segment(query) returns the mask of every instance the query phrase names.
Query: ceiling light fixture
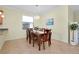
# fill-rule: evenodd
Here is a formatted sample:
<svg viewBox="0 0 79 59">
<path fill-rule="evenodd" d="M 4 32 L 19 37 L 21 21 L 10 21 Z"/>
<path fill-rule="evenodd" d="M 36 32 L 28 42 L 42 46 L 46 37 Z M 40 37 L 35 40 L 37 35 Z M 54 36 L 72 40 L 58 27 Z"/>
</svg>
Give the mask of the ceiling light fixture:
<svg viewBox="0 0 79 59">
<path fill-rule="evenodd" d="M 40 19 L 40 16 L 34 16 L 35 21 L 36 20 Z"/>
<path fill-rule="evenodd" d="M 39 5 L 36 5 L 37 8 Z"/>
<path fill-rule="evenodd" d="M 40 19 L 40 17 L 41 16 L 37 15 L 35 16 L 34 17 L 35 21 L 36 20 Z M 38 6 L 40 5 L 35 5 L 36 8 L 40 7 Z M 39 13 L 39 9 L 37 9 L 37 13 Z"/>
</svg>

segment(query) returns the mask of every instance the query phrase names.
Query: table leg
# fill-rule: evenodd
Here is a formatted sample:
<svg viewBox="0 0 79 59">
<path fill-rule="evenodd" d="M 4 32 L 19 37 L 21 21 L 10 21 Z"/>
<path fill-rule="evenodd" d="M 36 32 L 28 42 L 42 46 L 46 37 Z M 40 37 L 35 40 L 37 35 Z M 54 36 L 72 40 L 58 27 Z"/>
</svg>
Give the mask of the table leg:
<svg viewBox="0 0 79 59">
<path fill-rule="evenodd" d="M 29 44 L 31 44 L 31 37 L 29 37 Z"/>
<path fill-rule="evenodd" d="M 33 48 L 34 46 L 34 36 L 33 38 Z"/>
<path fill-rule="evenodd" d="M 41 49 L 41 41 L 40 36 L 38 36 L 38 40 L 39 52 Z"/>
<path fill-rule="evenodd" d="M 26 30 L 26 39 L 28 42 L 28 34 Z"/>
<path fill-rule="evenodd" d="M 51 32 L 49 35 L 49 40 L 48 43 L 50 47 L 51 44 Z"/>
</svg>

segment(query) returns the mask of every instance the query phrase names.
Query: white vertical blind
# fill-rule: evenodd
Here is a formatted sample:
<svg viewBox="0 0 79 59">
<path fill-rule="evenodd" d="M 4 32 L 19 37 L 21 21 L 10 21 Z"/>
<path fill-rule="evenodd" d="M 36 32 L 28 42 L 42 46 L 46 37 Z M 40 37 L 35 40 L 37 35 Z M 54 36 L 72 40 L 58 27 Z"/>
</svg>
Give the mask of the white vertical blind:
<svg viewBox="0 0 79 59">
<path fill-rule="evenodd" d="M 23 20 L 21 21 L 26 22 L 33 22 L 33 17 L 27 16 L 23 16 Z"/>
<path fill-rule="evenodd" d="M 22 23 L 23 21 L 23 29 L 32 28 L 33 28 L 33 17 L 27 16 L 23 16 Z"/>
</svg>

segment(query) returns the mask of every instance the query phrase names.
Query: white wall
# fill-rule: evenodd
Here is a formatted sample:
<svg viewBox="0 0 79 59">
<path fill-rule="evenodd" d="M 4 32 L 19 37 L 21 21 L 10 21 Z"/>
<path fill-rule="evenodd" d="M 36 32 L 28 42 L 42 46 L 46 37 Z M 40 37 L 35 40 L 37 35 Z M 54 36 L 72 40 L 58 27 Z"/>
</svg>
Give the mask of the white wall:
<svg viewBox="0 0 79 59">
<path fill-rule="evenodd" d="M 79 22 L 79 11 L 74 11 L 74 21 Z"/>
<path fill-rule="evenodd" d="M 70 7 L 72 6 L 68 6 L 68 22 L 70 23 L 74 21 L 74 10 Z"/>
<path fill-rule="evenodd" d="M 68 6 L 59 6 L 59 7 L 49 12 L 49 13 L 42 16 L 41 15 L 41 19 L 37 21 L 41 23 L 38 23 L 39 27 L 46 27 L 46 23 L 48 18 L 53 17 L 54 19 L 54 26 L 51 27 L 52 31 L 52 39 L 60 40 L 61 41 L 68 42 Z"/>
<path fill-rule="evenodd" d="M 8 28 L 8 31 L 4 33 L 1 35 L 0 36 L 1 36 L 0 39 L 0 44 L 4 43 L 4 41 L 9 40 L 17 39 L 24 38 L 26 37 L 26 33 L 25 30 L 22 29 L 22 16 L 25 15 L 27 15 L 21 11 L 20 11 L 17 9 L 12 9 L 4 7 L 0 7 L 0 9 L 4 11 L 4 17 L 5 15 L 3 22 L 2 26 L 1 24 L 0 27 L 1 28 Z M 6 35 L 5 36 L 5 34 L 6 34 Z"/>
<path fill-rule="evenodd" d="M 46 23 L 48 18 L 53 17 L 54 19 L 54 25 L 51 27 L 52 31 L 52 39 L 60 40 L 61 41 L 69 43 L 68 42 L 68 15 L 69 17 L 68 10 L 69 12 L 68 7 L 69 6 L 63 5 L 61 6 L 60 6 L 57 8 L 42 16 L 41 17 L 39 20 L 34 20 L 34 26 L 45 27 L 46 27 Z M 6 34 L 5 37 L 7 39 L 5 39 L 2 41 L 15 39 L 23 38 L 27 35 L 26 34 L 25 30 L 22 30 L 22 15 L 26 15 L 26 16 L 30 14 L 26 13 L 25 12 L 18 9 L 13 9 L 1 7 L 0 8 L 1 9 L 4 11 L 5 17 L 3 23 L 3 25 L 0 25 L 0 27 L 7 27 L 8 28 L 8 32 L 6 33 L 4 34 Z M 4 36 L 3 37 L 4 39 Z"/>
<path fill-rule="evenodd" d="M 21 10 L 7 7 L 3 6 L 0 6 L 0 9 L 4 11 L 4 17 L 5 15 L 3 22 L 2 26 L 1 24 L 0 27 L 1 28 L 8 28 L 8 31 L 5 32 L 5 31 L 2 33 L 0 32 L 1 33 L 0 38 L 0 46 L 1 44 L 0 48 L 6 40 L 11 40 L 25 38 L 26 36 L 26 31 L 22 29 L 22 16 L 33 16 L 33 14 L 26 13 L 26 12 Z M 35 20 L 34 19 L 34 21 L 35 21 Z"/>
<path fill-rule="evenodd" d="M 16 39 L 20 38 L 25 37 L 25 32 L 22 28 L 22 17 L 23 13 L 17 10 L 10 9 L 6 8 L 3 8 L 5 15 L 4 22 L 3 20 L 3 25 L 0 25 L 0 27 L 7 27 L 8 29 L 8 39 L 6 40 Z"/>
</svg>

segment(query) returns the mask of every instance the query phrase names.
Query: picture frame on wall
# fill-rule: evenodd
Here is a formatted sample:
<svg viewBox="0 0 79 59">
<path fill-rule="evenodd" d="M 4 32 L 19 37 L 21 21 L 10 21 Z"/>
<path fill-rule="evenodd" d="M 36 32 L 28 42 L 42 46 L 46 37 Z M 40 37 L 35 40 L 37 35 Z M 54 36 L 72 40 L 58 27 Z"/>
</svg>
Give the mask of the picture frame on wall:
<svg viewBox="0 0 79 59">
<path fill-rule="evenodd" d="M 49 18 L 47 21 L 46 25 L 49 26 L 54 25 L 54 18 Z"/>
</svg>

